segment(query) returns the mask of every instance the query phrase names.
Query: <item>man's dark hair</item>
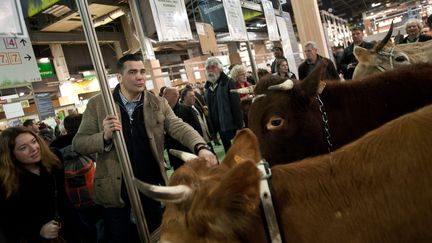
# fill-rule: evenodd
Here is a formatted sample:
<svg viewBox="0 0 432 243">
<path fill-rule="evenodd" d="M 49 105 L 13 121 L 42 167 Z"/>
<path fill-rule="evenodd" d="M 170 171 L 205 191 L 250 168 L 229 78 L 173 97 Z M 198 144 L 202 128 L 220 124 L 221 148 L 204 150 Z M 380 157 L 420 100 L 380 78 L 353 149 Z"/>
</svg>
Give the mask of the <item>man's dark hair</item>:
<svg viewBox="0 0 432 243">
<path fill-rule="evenodd" d="M 180 98 L 183 103 L 184 101 L 186 96 L 189 91 L 193 91 L 193 90 L 192 86 L 186 86 L 181 92 Z"/>
<path fill-rule="evenodd" d="M 283 52 L 283 51 L 282 47 L 276 46 L 274 47 L 273 48 L 273 52 L 277 50 L 279 50 L 279 51 Z"/>
<path fill-rule="evenodd" d="M 355 31 L 359 31 L 363 32 L 363 28 L 359 26 L 353 26 L 355 27 L 351 28 L 351 32 Z"/>
<path fill-rule="evenodd" d="M 68 134 L 73 134 L 77 132 L 82 120 L 82 114 L 73 114 L 66 116 L 63 122 L 64 126 L 67 131 Z"/>
<path fill-rule="evenodd" d="M 117 61 L 117 68 L 119 72 L 119 73 L 123 73 L 124 69 L 124 63 L 128 61 L 143 61 L 142 55 L 138 54 L 126 54 Z"/>
<path fill-rule="evenodd" d="M 33 125 L 34 123 L 34 119 L 28 119 L 23 122 L 23 126 L 28 127 Z"/>
<path fill-rule="evenodd" d="M 166 86 L 162 86 L 160 89 L 159 94 L 160 97 L 163 97 L 163 94 L 166 88 Z"/>
</svg>

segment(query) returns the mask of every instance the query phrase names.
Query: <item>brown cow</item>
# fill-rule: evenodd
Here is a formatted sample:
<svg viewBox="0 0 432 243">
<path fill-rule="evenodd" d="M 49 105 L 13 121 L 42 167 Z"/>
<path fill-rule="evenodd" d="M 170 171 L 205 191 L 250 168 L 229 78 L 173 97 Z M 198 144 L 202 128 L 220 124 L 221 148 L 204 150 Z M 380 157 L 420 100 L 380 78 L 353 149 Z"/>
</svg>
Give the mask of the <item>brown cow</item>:
<svg viewBox="0 0 432 243">
<path fill-rule="evenodd" d="M 272 196 L 280 219 L 283 238 L 288 242 L 432 242 L 432 189 L 432 105 L 399 118 L 367 134 L 358 140 L 337 150 L 331 154 L 306 159 L 298 163 L 274 166 L 272 170 L 271 182 L 273 187 Z M 220 167 L 208 168 L 202 160 L 190 161 L 173 174 L 170 184 L 186 186 L 188 193 L 184 194 L 181 202 L 167 203 L 163 219 L 161 233 L 161 242 L 267 242 L 260 209 L 259 191 L 260 175 L 255 165 L 260 158 L 258 143 L 256 138 L 250 130 L 245 129 L 239 133 Z"/>
<path fill-rule="evenodd" d="M 404 114 L 415 110 L 428 104 L 432 104 L 432 64 L 417 64 L 407 66 L 367 78 L 361 81 L 353 80 L 349 82 L 328 82 L 320 96 L 328 118 L 330 141 L 334 150 L 354 140 L 385 123 Z M 327 135 L 317 99 L 320 81 L 318 76 L 320 71 L 317 69 L 302 81 L 295 81 L 287 86 L 292 88 L 288 90 L 269 90 L 270 86 L 282 83 L 284 80 L 276 76 L 269 76 L 261 80 L 255 87 L 256 98 L 250 108 L 249 115 L 249 126 L 258 137 L 263 155 L 271 165 L 294 161 L 328 152 Z"/>
</svg>

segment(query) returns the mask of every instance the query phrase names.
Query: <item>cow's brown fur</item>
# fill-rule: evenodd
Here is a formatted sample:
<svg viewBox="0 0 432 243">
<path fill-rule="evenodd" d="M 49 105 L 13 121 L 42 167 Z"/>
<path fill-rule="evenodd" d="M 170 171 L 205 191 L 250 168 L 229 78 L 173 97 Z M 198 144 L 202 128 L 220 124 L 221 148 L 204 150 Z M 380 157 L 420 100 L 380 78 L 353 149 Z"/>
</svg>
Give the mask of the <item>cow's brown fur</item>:
<svg viewBox="0 0 432 243">
<path fill-rule="evenodd" d="M 387 43 L 381 51 L 370 50 L 360 47 L 355 47 L 354 53 L 359 62 L 353 74 L 353 79 L 361 79 L 381 71 L 377 68 L 378 66 L 387 71 L 394 68 L 398 68 L 405 65 L 419 63 L 432 63 L 432 41 L 425 42 L 421 42 L 397 45 L 396 46 L 391 42 Z M 392 53 L 393 57 L 392 58 L 393 68 L 390 62 L 389 56 L 381 53 Z M 401 57 L 406 55 L 407 59 L 401 58 Z"/>
<path fill-rule="evenodd" d="M 334 150 L 358 138 L 367 132 L 378 127 L 388 121 L 424 106 L 432 103 L 432 64 L 415 64 L 372 76 L 360 81 L 353 80 L 349 82 L 329 82 L 320 96 L 324 104 L 324 108 L 328 117 L 331 139 Z M 324 124 L 316 98 L 319 82 L 319 70 L 318 69 L 302 81 L 296 81 L 292 90 L 286 91 L 269 91 L 268 86 L 280 83 L 284 80 L 276 76 L 270 76 L 261 80 L 257 85 L 255 89 L 256 94 L 266 94 L 266 97 L 257 98 L 249 110 L 249 126 L 258 137 L 263 155 L 272 165 L 295 161 L 311 156 L 327 153 L 328 149 L 325 137 Z M 281 125 L 273 126 L 270 121 L 281 120 Z"/>
<path fill-rule="evenodd" d="M 272 170 L 273 195 L 282 221 L 282 226 L 286 242 L 432 242 L 432 192 L 430 188 L 432 181 L 432 105 L 419 111 L 406 115 L 367 134 L 360 139 L 330 154 L 304 160 L 299 163 L 275 166 Z M 259 152 L 250 153 L 250 151 L 260 151 L 254 134 L 247 130 L 242 130 L 237 136 L 223 164 L 217 168 L 208 169 L 202 161 L 191 161 L 174 173 L 171 184 L 188 184 L 195 190 L 192 199 L 179 205 L 168 204 L 164 215 L 160 242 L 266 242 L 262 222 L 259 215 L 258 188 L 259 174 L 254 164 L 258 161 Z"/>
</svg>

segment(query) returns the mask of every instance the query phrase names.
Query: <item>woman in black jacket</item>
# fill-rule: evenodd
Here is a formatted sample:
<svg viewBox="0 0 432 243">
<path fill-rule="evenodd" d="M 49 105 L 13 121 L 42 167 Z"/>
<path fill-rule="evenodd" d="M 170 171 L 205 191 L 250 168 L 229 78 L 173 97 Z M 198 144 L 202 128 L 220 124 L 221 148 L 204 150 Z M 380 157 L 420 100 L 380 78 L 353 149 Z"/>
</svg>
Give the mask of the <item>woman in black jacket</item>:
<svg viewBox="0 0 432 243">
<path fill-rule="evenodd" d="M 0 204 L 1 226 L 10 242 L 40 242 L 44 239 L 54 239 L 61 237 L 70 242 L 80 242 L 75 238 L 80 234 L 74 233 L 74 213 L 71 205 L 66 196 L 64 188 L 64 174 L 58 157 L 50 151 L 45 142 L 32 131 L 24 127 L 12 127 L 3 131 L 0 135 L 0 177 L 1 185 Z"/>
</svg>

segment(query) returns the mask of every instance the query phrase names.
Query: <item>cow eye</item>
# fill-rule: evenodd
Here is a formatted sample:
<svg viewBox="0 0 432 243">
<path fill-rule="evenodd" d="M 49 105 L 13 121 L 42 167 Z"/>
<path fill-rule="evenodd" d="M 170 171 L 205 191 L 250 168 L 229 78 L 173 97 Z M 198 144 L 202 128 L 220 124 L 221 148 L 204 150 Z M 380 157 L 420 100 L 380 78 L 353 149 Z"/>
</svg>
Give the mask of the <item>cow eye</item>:
<svg viewBox="0 0 432 243">
<path fill-rule="evenodd" d="M 271 123 L 272 126 L 277 126 L 281 125 L 282 121 L 283 120 L 277 119 L 276 120 L 272 120 Z"/>
<path fill-rule="evenodd" d="M 283 124 L 284 123 L 284 119 L 280 117 L 271 117 L 269 121 L 266 126 L 267 129 L 270 130 L 276 129 L 280 128 Z"/>
<path fill-rule="evenodd" d="M 406 60 L 408 59 L 404 56 L 399 56 L 395 58 L 395 61 L 400 62 L 408 61 Z"/>
</svg>

